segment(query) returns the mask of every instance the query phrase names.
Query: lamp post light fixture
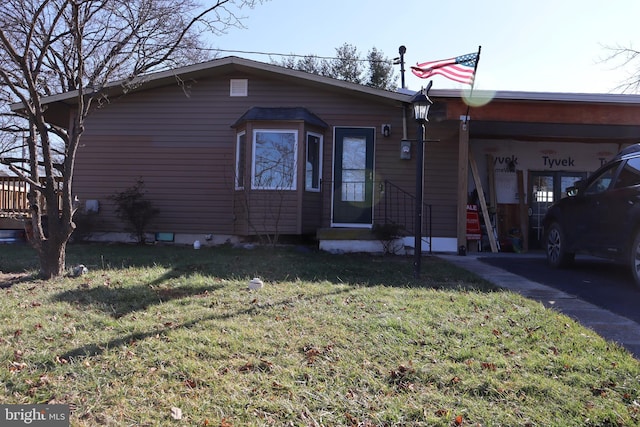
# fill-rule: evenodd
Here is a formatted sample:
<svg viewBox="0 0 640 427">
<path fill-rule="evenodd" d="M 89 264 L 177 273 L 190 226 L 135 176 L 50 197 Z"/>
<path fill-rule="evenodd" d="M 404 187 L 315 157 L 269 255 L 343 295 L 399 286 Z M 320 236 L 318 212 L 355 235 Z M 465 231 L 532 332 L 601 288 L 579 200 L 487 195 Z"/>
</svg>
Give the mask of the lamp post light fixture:
<svg viewBox="0 0 640 427">
<path fill-rule="evenodd" d="M 423 191 L 424 135 L 425 126 L 428 121 L 428 115 L 430 107 L 434 103 L 428 98 L 428 93 L 432 85 L 432 81 L 429 81 L 427 87 L 416 93 L 411 100 L 415 119 L 417 123 L 416 178 L 415 222 L 414 229 L 414 278 L 420 279 L 421 263 L 422 241 L 422 217 Z"/>
</svg>

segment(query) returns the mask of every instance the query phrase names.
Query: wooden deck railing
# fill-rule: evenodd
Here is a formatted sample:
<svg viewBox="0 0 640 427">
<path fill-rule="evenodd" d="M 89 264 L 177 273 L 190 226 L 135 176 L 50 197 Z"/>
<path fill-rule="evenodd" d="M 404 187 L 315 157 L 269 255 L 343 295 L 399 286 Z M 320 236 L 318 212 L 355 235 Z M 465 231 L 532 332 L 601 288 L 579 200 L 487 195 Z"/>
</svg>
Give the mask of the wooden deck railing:
<svg viewBox="0 0 640 427">
<path fill-rule="evenodd" d="M 29 203 L 28 198 L 29 184 L 16 177 L 12 177 L 0 176 L 0 216 L 6 217 L 9 216 L 15 216 L 24 217 L 29 215 Z M 63 180 L 60 177 L 57 181 L 59 186 Z M 40 204 L 44 207 L 44 203 Z"/>
</svg>

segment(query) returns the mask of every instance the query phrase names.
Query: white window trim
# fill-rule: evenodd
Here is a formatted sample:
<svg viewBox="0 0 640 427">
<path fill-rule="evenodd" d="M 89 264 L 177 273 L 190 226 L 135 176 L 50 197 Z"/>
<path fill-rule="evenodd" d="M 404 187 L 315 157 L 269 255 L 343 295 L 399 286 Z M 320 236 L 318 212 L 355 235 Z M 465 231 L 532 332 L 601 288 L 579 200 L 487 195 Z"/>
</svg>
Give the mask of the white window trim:
<svg viewBox="0 0 640 427">
<path fill-rule="evenodd" d="M 251 143 L 252 151 L 251 178 L 251 190 L 267 190 L 290 191 L 296 191 L 297 189 L 298 141 L 299 131 L 296 129 L 254 129 Z M 292 187 L 275 187 L 257 186 L 255 181 L 256 165 L 256 137 L 258 133 L 289 133 L 294 135 L 293 160 L 293 164 Z"/>
<path fill-rule="evenodd" d="M 245 186 L 238 186 L 238 181 L 240 168 L 239 165 L 240 161 L 243 160 L 246 162 L 246 158 L 247 150 L 246 131 L 242 131 L 236 134 L 236 161 L 235 176 L 235 180 L 234 184 L 236 190 L 243 190 Z M 243 159 L 240 158 L 240 141 L 242 136 L 246 137 L 245 138 L 245 158 Z M 243 182 L 246 186 L 246 172 L 243 178 Z M 246 170 L 246 163 L 243 166 L 243 170 L 247 171 Z"/>
<path fill-rule="evenodd" d="M 320 192 L 321 183 L 322 179 L 322 171 L 323 143 L 323 135 L 315 132 L 307 132 L 305 138 L 305 181 L 304 185 L 305 187 L 305 191 L 312 192 Z M 306 188 L 306 160 L 308 153 L 308 136 L 313 136 L 319 138 L 319 144 L 318 151 L 319 149 L 318 157 L 318 188 Z"/>
</svg>

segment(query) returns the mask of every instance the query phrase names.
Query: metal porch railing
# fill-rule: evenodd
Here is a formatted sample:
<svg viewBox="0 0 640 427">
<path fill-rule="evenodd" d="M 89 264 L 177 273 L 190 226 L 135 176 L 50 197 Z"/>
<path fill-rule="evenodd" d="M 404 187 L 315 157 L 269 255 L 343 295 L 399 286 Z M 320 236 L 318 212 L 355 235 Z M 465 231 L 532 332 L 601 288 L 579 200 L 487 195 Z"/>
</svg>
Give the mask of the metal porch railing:
<svg viewBox="0 0 640 427">
<path fill-rule="evenodd" d="M 388 180 L 378 183 L 379 193 L 379 200 L 374 211 L 377 224 L 378 223 L 398 225 L 407 236 L 415 235 L 416 197 Z M 420 234 L 424 242 L 428 244 L 431 253 L 432 243 L 432 204 L 423 203 L 422 210 L 422 217 Z"/>
<path fill-rule="evenodd" d="M 375 193 L 374 198 L 374 224 L 393 224 L 398 226 L 402 235 L 407 236 L 415 235 L 415 206 L 416 200 L 415 196 L 388 180 L 372 182 Z M 432 204 L 423 203 L 422 209 L 421 234 L 424 243 L 428 244 L 431 253 L 432 243 Z M 366 183 L 353 181 L 348 183 L 342 183 L 342 189 L 347 198 L 362 199 Z M 324 191 L 330 191 L 334 183 L 330 181 L 322 181 Z"/>
</svg>

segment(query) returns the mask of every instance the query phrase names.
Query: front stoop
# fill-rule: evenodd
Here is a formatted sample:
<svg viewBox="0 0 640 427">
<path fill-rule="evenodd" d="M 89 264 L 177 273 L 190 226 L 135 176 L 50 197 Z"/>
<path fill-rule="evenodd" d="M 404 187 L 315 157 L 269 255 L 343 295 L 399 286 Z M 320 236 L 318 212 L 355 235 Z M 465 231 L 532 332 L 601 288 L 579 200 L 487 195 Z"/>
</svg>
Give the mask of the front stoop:
<svg viewBox="0 0 640 427">
<path fill-rule="evenodd" d="M 316 236 L 319 243 L 319 249 L 325 251 L 333 253 L 361 252 L 376 253 L 383 253 L 390 252 L 403 255 L 407 253 L 403 239 L 396 239 L 388 244 L 378 239 L 369 228 L 323 228 L 317 230 Z"/>
<path fill-rule="evenodd" d="M 370 228 L 322 228 L 317 230 L 316 237 L 317 235 L 318 240 L 378 240 L 375 236 Z"/>
</svg>

